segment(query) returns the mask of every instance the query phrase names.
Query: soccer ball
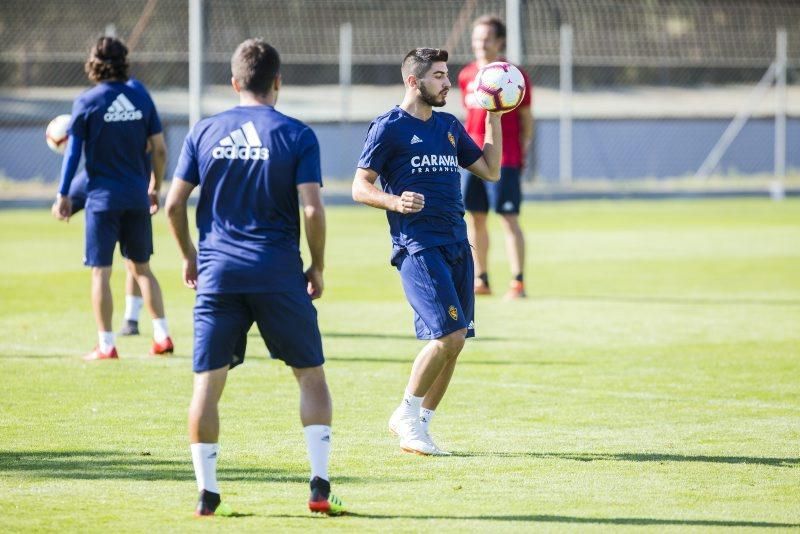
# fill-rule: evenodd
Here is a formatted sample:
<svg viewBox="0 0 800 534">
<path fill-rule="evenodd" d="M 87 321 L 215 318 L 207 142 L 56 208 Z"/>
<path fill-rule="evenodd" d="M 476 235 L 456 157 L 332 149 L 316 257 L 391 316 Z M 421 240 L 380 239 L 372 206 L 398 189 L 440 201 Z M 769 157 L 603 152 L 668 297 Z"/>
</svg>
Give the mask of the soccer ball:
<svg viewBox="0 0 800 534">
<path fill-rule="evenodd" d="M 67 142 L 69 137 L 68 128 L 71 118 L 70 114 L 62 114 L 51 120 L 46 129 L 45 136 L 46 142 L 50 149 L 59 154 L 64 154 Z"/>
<path fill-rule="evenodd" d="M 514 109 L 521 103 L 525 93 L 525 80 L 520 70 L 510 63 L 504 62 L 493 62 L 480 69 L 476 76 L 475 83 L 474 97 L 477 104 L 482 108 L 488 111 L 509 111 Z"/>
</svg>

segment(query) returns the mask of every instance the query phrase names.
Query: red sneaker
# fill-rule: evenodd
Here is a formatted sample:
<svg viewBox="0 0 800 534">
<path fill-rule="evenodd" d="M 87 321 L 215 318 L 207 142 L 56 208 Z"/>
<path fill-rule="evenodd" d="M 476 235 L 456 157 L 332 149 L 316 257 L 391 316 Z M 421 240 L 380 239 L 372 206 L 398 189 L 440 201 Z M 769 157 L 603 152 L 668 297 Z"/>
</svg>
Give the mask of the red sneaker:
<svg viewBox="0 0 800 534">
<path fill-rule="evenodd" d="M 95 347 L 93 351 L 83 357 L 84 362 L 85 361 L 105 360 L 112 359 L 119 359 L 118 354 L 115 347 L 114 347 L 107 353 L 102 352 L 99 347 Z"/>
<path fill-rule="evenodd" d="M 504 297 L 505 300 L 513 300 L 523 298 L 527 296 L 525 292 L 523 282 L 512 280 L 510 284 L 509 288 Z"/>
<path fill-rule="evenodd" d="M 152 348 L 151 346 L 150 353 L 152 355 L 160 355 L 171 354 L 174 350 L 174 346 L 172 341 L 170 337 L 167 337 L 164 341 L 160 342 L 153 341 Z"/>
<path fill-rule="evenodd" d="M 491 295 L 492 293 L 490 287 L 479 278 L 476 278 L 474 284 L 474 295 Z"/>
</svg>

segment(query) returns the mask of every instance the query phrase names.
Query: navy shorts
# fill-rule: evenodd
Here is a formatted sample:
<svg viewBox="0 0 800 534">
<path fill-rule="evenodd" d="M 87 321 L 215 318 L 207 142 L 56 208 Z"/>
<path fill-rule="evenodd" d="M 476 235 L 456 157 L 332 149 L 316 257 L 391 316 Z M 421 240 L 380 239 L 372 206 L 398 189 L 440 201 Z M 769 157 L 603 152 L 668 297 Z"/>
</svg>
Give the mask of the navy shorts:
<svg viewBox="0 0 800 534">
<path fill-rule="evenodd" d="M 501 179 L 497 182 L 487 182 L 468 172 L 462 170 L 461 177 L 461 189 L 466 211 L 487 212 L 491 209 L 500 214 L 519 214 L 522 197 L 520 179 L 521 169 L 513 167 L 501 167 Z"/>
<path fill-rule="evenodd" d="M 137 263 L 147 263 L 153 253 L 153 246 L 151 217 L 148 209 L 136 209 L 96 211 L 89 208 L 86 212 L 86 226 L 85 235 L 86 243 L 84 265 L 98 267 L 107 267 L 112 265 L 115 246 L 119 241 L 121 253 L 124 257 Z"/>
<path fill-rule="evenodd" d="M 415 313 L 416 334 L 418 339 L 438 339 L 458 330 L 467 328 L 467 337 L 474 337 L 474 266 L 470 247 L 468 241 L 425 249 L 414 254 L 409 254 L 402 248 L 393 256 L 392 263 L 400 272 L 402 283 L 407 299 Z"/>
<path fill-rule="evenodd" d="M 317 321 L 317 312 L 305 290 L 281 293 L 221 293 L 197 295 L 194 310 L 194 343 L 193 372 L 209 371 L 229 366 L 233 368 L 244 361 L 248 332 L 255 321 L 272 358 L 280 359 L 293 368 L 307 368 L 321 366 L 324 362 L 321 339 Z"/>
</svg>

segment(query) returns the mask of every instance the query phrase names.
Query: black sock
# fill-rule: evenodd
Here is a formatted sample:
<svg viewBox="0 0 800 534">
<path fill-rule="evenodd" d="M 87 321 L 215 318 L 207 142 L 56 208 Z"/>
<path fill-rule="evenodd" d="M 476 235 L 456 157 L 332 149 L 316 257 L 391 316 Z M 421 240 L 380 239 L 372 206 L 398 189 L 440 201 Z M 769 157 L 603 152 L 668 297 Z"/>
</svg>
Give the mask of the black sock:
<svg viewBox="0 0 800 534">
<path fill-rule="evenodd" d="M 485 272 L 478 275 L 478 279 L 480 279 L 487 288 L 489 285 L 488 273 Z"/>
<path fill-rule="evenodd" d="M 513 278 L 517 281 L 521 283 L 523 282 L 523 274 L 521 273 L 519 274 L 518 274 Z"/>
</svg>

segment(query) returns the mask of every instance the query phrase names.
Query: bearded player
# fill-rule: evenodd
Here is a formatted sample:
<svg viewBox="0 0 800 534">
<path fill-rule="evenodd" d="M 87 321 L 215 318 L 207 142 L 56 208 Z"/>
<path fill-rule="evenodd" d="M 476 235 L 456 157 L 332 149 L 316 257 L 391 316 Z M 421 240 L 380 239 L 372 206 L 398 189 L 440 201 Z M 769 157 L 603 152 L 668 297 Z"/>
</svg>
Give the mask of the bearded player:
<svg viewBox="0 0 800 534">
<path fill-rule="evenodd" d="M 472 139 L 455 116 L 432 109 L 444 106 L 451 84 L 447 65 L 448 53 L 441 49 L 419 48 L 406 54 L 401 67 L 405 88 L 403 103 L 371 122 L 351 190 L 354 200 L 386 211 L 393 245 L 391 264 L 398 269 L 406 297 L 413 309 L 417 338 L 429 341 L 417 355 L 401 402 L 390 418 L 389 428 L 400 437 L 400 447 L 405 451 L 425 455 L 445 455 L 450 454 L 436 445 L 429 432 L 430 422 L 447 389 L 466 338 L 474 336 L 474 268 L 468 240 L 460 188 L 459 167 L 464 168 L 488 181 L 499 179 L 502 142 L 499 113 L 487 114 L 482 150 Z M 383 185 L 382 191 L 374 185 L 379 176 Z"/>
</svg>

